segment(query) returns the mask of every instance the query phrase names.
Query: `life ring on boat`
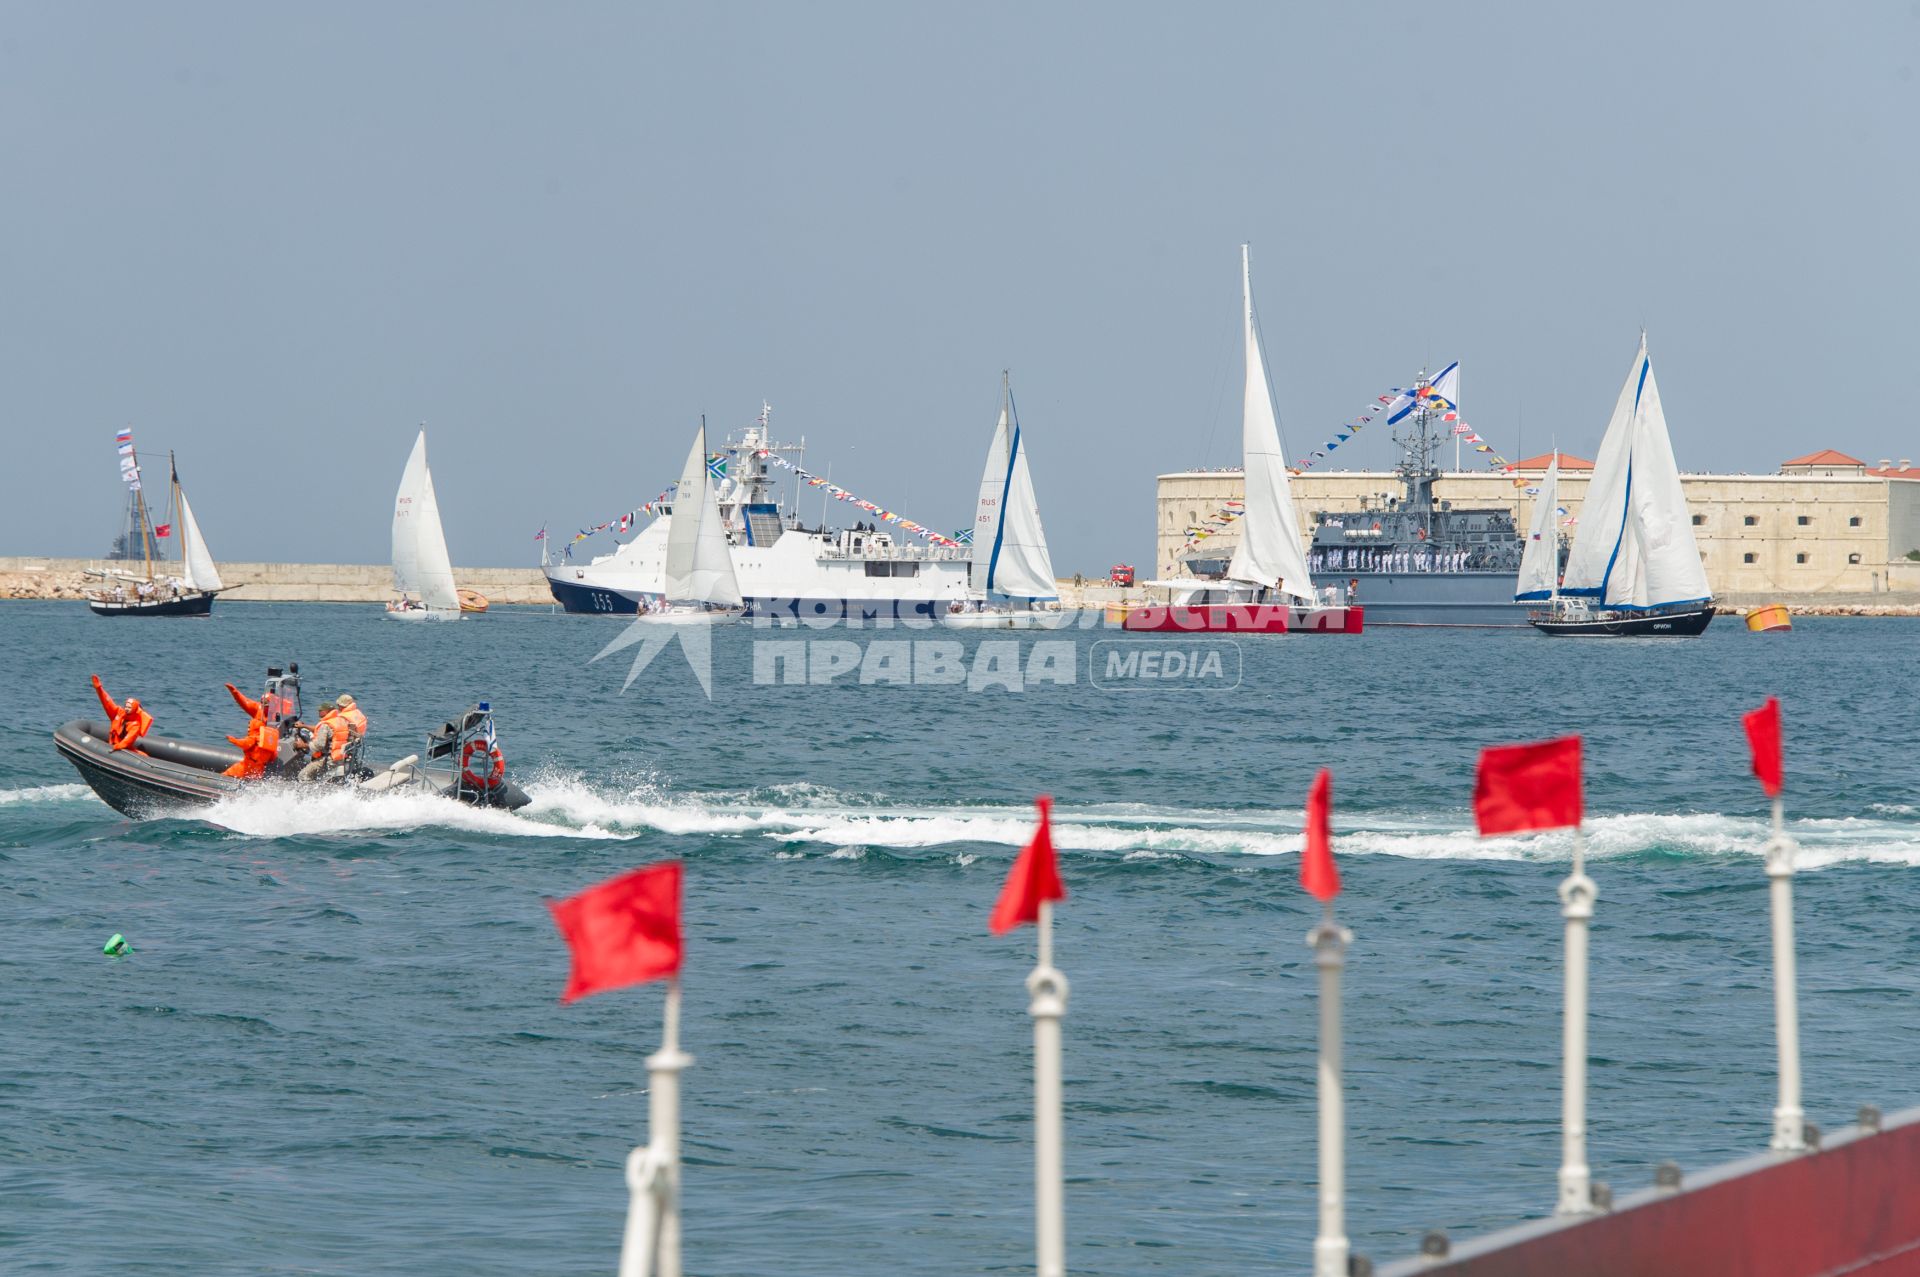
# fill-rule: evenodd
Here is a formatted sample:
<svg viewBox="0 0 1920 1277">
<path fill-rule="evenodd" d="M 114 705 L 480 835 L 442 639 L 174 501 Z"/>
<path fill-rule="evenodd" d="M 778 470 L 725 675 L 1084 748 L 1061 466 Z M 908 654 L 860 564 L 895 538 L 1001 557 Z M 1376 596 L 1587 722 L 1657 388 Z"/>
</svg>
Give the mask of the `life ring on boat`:
<svg viewBox="0 0 1920 1277">
<path fill-rule="evenodd" d="M 490 745 L 483 739 L 477 738 L 468 741 L 462 753 L 461 762 L 461 777 L 467 784 L 480 789 L 496 789 L 504 779 L 505 766 L 503 753 L 496 746 Z M 471 764 L 475 753 L 482 755 L 482 765 L 488 769 L 484 775 L 475 771 Z M 490 766 L 484 761 L 490 757 Z"/>
</svg>

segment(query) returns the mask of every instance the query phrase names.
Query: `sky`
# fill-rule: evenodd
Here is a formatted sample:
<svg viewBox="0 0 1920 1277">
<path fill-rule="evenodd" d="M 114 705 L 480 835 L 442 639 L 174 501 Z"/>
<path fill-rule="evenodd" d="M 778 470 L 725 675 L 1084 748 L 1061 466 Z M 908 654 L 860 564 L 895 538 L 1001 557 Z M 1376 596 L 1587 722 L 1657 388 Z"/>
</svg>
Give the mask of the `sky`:
<svg viewBox="0 0 1920 1277">
<path fill-rule="evenodd" d="M 1685 5 L 866 4 L 0 3 L 0 554 L 103 554 L 121 515 L 112 435 L 130 424 L 148 462 L 171 447 L 207 538 L 220 560 L 384 563 L 397 478 L 422 423 L 456 565 L 535 563 L 543 522 L 566 534 L 650 501 L 676 474 L 702 413 L 715 434 L 750 424 L 766 400 L 778 435 L 807 445 L 806 464 L 854 492 L 940 530 L 965 527 L 1009 369 L 1057 571 L 1101 574 L 1115 561 L 1151 562 L 1156 473 L 1239 462 L 1239 244 L 1252 242 L 1256 299 L 1288 451 L 1306 453 L 1379 392 L 1459 358 L 1464 417 L 1510 458 L 1560 447 L 1590 457 L 1644 326 L 1683 469 L 1771 473 L 1783 458 L 1831 446 L 1868 460 L 1920 456 L 1905 383 L 1920 343 L 1919 175 L 1910 135 L 1920 111 L 1920 3 Z M 1391 463 L 1379 422 L 1337 454 L 1354 469 Z"/>
</svg>

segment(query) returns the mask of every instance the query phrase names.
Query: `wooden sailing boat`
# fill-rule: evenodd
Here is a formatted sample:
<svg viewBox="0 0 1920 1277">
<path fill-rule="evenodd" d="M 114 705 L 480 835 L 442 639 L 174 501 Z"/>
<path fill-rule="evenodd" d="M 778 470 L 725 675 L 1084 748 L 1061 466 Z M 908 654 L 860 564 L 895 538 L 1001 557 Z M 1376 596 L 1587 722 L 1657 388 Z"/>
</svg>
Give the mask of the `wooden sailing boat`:
<svg viewBox="0 0 1920 1277">
<path fill-rule="evenodd" d="M 100 572 L 102 587 L 88 594 L 89 610 L 100 616 L 209 616 L 215 595 L 225 588 L 181 486 L 173 456 L 169 454 L 169 519 L 155 528 L 145 501 L 140 468 L 130 429 L 115 437 L 121 459 L 121 474 L 128 487 L 130 508 L 129 529 L 123 534 L 119 548 L 130 556 L 133 537 L 138 536 L 143 567 L 139 574 L 121 568 Z M 157 550 L 156 539 L 177 536 L 181 552 L 179 573 L 164 573 L 168 561 Z"/>
<path fill-rule="evenodd" d="M 1705 631 L 1715 612 L 1644 338 L 1644 332 L 1598 452 L 1560 590 L 1551 607 L 1529 616 L 1534 627 L 1554 636 L 1693 636 Z"/>
<path fill-rule="evenodd" d="M 663 601 L 657 608 L 641 613 L 638 619 L 661 622 L 704 621 L 742 615 L 744 602 L 735 571 L 726 532 L 710 482 L 704 417 L 694 438 L 673 499 L 665 557 Z"/>
<path fill-rule="evenodd" d="M 424 429 L 420 430 L 397 491 L 392 530 L 392 559 L 395 588 L 401 598 L 387 604 L 387 615 L 393 619 L 419 621 L 458 621 L 461 617 L 461 603 L 455 583 L 427 457 Z"/>
<path fill-rule="evenodd" d="M 1013 403 L 1008 380 L 1003 372 L 1003 406 L 987 453 L 979 492 L 971 551 L 969 600 L 956 603 L 944 620 L 950 625 L 964 627 L 1023 628 L 1056 623 L 1062 616 L 1056 611 L 1035 609 L 1035 604 L 1057 600 L 1057 584 L 1039 512 L 1023 434 Z"/>
</svg>

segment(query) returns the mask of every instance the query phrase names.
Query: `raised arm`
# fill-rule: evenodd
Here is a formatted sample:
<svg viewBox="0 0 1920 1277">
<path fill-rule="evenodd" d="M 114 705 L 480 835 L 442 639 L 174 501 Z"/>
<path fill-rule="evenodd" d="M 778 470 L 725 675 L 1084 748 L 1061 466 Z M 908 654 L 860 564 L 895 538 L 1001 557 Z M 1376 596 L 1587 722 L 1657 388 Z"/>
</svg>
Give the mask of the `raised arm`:
<svg viewBox="0 0 1920 1277">
<path fill-rule="evenodd" d="M 239 706 L 251 716 L 261 714 L 261 706 L 259 702 L 247 696 L 229 682 L 224 685 Z"/>
<path fill-rule="evenodd" d="M 102 682 L 98 675 L 92 675 L 92 687 L 96 692 L 104 711 L 108 714 L 109 718 L 117 717 L 121 712 L 120 708 L 111 698 L 105 690 Z"/>
</svg>

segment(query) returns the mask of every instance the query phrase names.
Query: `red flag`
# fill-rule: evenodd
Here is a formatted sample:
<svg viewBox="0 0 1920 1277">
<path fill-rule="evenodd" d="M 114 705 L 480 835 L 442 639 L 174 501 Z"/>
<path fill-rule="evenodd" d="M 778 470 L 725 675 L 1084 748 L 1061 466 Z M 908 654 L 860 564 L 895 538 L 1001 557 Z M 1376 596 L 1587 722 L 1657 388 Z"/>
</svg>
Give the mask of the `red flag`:
<svg viewBox="0 0 1920 1277">
<path fill-rule="evenodd" d="M 1762 707 L 1743 715 L 1743 721 L 1752 756 L 1752 771 L 1769 797 L 1779 797 L 1783 786 L 1782 730 L 1778 698 L 1770 697 Z"/>
<path fill-rule="evenodd" d="M 1340 890 L 1339 874 L 1331 851 L 1331 772 L 1323 767 L 1318 773 L 1311 787 L 1307 802 L 1303 849 L 1300 867 L 1302 888 L 1323 902 L 1329 902 Z"/>
<path fill-rule="evenodd" d="M 1050 830 L 1050 796 L 1036 798 L 1040 822 L 1033 837 L 1015 860 L 990 917 L 989 926 L 991 934 L 1003 934 L 1019 925 L 1036 922 L 1042 902 L 1064 899 L 1067 894 L 1060 878 Z"/>
<path fill-rule="evenodd" d="M 1526 745 L 1488 747 L 1480 753 L 1473 807 L 1481 836 L 1579 825 L 1582 817 L 1581 737 L 1572 736 Z"/>
<path fill-rule="evenodd" d="M 603 991 L 678 974 L 684 953 L 680 922 L 682 863 L 671 861 L 629 872 L 559 902 L 547 902 L 559 929 L 571 949 L 572 969 L 561 1001 L 569 1002 Z"/>
<path fill-rule="evenodd" d="M 172 524 L 161 524 L 155 526 L 154 531 L 157 537 L 165 538 L 170 535 Z"/>
</svg>

